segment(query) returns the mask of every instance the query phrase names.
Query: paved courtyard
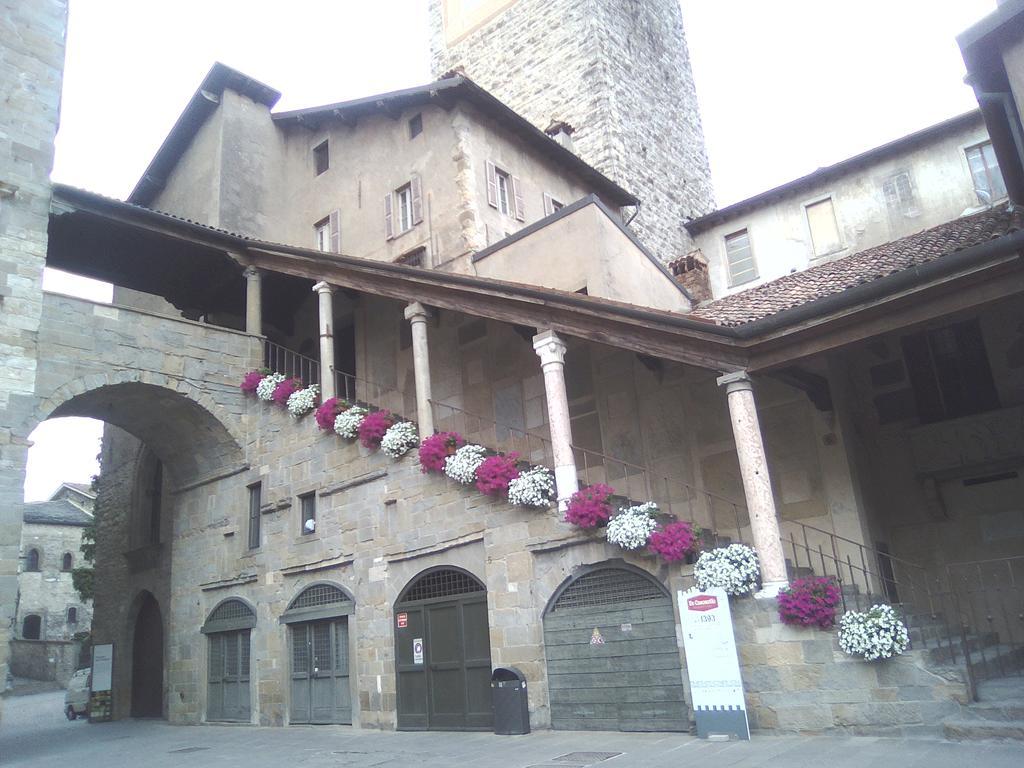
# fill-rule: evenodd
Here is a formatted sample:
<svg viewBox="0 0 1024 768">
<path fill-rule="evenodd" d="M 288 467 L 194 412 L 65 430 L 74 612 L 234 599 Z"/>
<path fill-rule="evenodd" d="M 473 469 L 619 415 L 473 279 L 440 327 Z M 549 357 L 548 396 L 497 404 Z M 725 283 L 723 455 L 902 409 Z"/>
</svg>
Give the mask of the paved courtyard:
<svg viewBox="0 0 1024 768">
<path fill-rule="evenodd" d="M 861 737 L 756 737 L 750 743 L 701 741 L 687 735 L 560 732 L 540 732 L 516 738 L 480 733 L 405 733 L 361 731 L 346 727 L 257 728 L 245 726 L 172 726 L 160 721 L 126 721 L 93 726 L 83 721 L 67 722 L 61 711 L 63 694 L 52 692 L 7 698 L 0 728 L 0 765 L 9 768 L 28 766 L 35 768 L 102 768 L 136 766 L 151 768 L 205 766 L 257 768 L 287 766 L 375 768 L 581 768 L 587 764 L 613 768 L 686 766 L 745 768 L 752 766 L 854 768 L 888 764 L 904 768 L 960 768 L 967 764 L 992 768 L 1024 766 L 1024 744 L 986 742 L 961 744 L 930 740 L 903 740 Z M 619 753 L 614 758 L 593 753 Z"/>
</svg>

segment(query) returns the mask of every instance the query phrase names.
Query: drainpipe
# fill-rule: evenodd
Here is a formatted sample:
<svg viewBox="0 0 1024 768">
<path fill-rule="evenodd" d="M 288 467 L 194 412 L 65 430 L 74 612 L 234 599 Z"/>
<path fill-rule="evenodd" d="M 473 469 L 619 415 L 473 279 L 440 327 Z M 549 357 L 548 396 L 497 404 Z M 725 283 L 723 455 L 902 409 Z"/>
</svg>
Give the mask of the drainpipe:
<svg viewBox="0 0 1024 768">
<path fill-rule="evenodd" d="M 1024 202 L 1024 156 L 1024 136 L 1022 132 L 1021 123 L 1011 92 L 985 92 L 975 85 L 974 89 L 976 98 L 980 105 L 993 105 L 1001 110 L 1005 118 L 1007 127 L 1014 146 L 1016 163 L 1018 171 L 1015 183 L 1006 185 L 1011 200 L 1011 204 Z M 1011 190 L 1011 186 L 1017 187 Z"/>
</svg>

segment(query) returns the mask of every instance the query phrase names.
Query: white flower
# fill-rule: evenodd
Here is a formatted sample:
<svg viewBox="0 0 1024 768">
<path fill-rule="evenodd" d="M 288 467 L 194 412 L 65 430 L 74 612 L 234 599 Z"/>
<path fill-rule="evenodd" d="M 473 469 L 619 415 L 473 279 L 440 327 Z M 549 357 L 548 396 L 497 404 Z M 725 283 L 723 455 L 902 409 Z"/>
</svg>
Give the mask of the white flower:
<svg viewBox="0 0 1024 768">
<path fill-rule="evenodd" d="M 508 488 L 508 499 L 511 504 L 528 507 L 541 508 L 549 506 L 553 500 L 555 489 L 554 476 L 550 469 L 540 466 L 535 466 L 522 473 L 510 482 Z"/>
<path fill-rule="evenodd" d="M 729 595 L 740 595 L 754 591 L 757 587 L 760 572 L 759 563 L 756 552 L 748 546 L 736 543 L 702 553 L 694 567 L 694 578 L 699 589 L 704 590 L 714 587 L 723 588 Z"/>
<path fill-rule="evenodd" d="M 415 424 L 411 422 L 405 421 L 393 424 L 386 432 L 381 441 L 381 450 L 390 457 L 396 459 L 401 457 L 412 448 L 417 446 L 419 442 L 418 430 Z"/>
<path fill-rule="evenodd" d="M 369 410 L 360 406 L 353 406 L 338 415 L 335 420 L 334 429 L 337 434 L 348 439 L 354 439 L 358 437 L 358 431 L 363 419 Z"/>
<path fill-rule="evenodd" d="M 892 607 L 884 604 L 876 604 L 865 612 L 847 612 L 839 621 L 838 639 L 841 649 L 850 655 L 861 656 L 866 660 L 871 661 L 902 654 L 909 646 L 909 636 L 906 626 Z"/>
<path fill-rule="evenodd" d="M 271 401 L 273 396 L 274 391 L 279 383 L 283 382 L 286 378 L 285 374 L 276 373 L 272 373 L 261 379 L 256 388 L 256 394 L 258 398 L 263 401 Z"/>
<path fill-rule="evenodd" d="M 651 501 L 643 504 L 622 509 L 609 522 L 607 526 L 607 540 L 627 550 L 639 550 L 647 544 L 651 534 L 656 530 L 657 524 L 653 516 L 659 512 L 657 505 Z"/>
<path fill-rule="evenodd" d="M 316 398 L 319 391 L 318 386 L 314 384 L 310 386 L 292 393 L 287 400 L 287 409 L 292 416 L 297 418 L 313 410 L 316 404 Z"/>
<path fill-rule="evenodd" d="M 487 452 L 485 448 L 478 445 L 469 444 L 463 446 L 445 460 L 444 471 L 449 478 L 464 485 L 469 485 L 476 481 L 476 471 L 485 459 Z"/>
</svg>

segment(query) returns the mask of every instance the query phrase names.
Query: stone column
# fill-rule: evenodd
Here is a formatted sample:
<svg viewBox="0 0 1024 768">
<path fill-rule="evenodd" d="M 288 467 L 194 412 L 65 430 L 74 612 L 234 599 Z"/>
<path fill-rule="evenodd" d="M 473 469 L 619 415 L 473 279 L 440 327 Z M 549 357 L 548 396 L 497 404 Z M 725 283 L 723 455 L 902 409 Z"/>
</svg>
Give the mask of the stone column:
<svg viewBox="0 0 1024 768">
<path fill-rule="evenodd" d="M 564 510 L 570 497 L 578 490 L 578 479 L 572 447 L 571 427 L 564 375 L 564 360 L 566 345 L 554 331 L 548 330 L 533 336 L 534 348 L 541 360 L 544 378 L 550 433 L 552 444 L 557 496 L 560 510 Z"/>
<path fill-rule="evenodd" d="M 335 396 L 333 320 L 333 297 L 334 287 L 321 280 L 313 286 L 313 290 L 318 294 L 319 304 L 320 375 L 320 388 L 322 400 L 326 400 Z"/>
<path fill-rule="evenodd" d="M 726 387 L 727 399 L 750 522 L 753 541 L 760 561 L 763 587 L 757 597 L 775 597 L 788 582 L 780 532 L 753 391 L 751 379 L 745 370 L 720 376 L 718 384 Z"/>
<path fill-rule="evenodd" d="M 246 318 L 245 329 L 247 333 L 255 335 L 262 335 L 261 292 L 261 274 L 259 270 L 250 266 L 243 271 L 246 279 Z"/>
<path fill-rule="evenodd" d="M 412 346 L 417 408 L 417 415 L 420 438 L 423 439 L 434 433 L 431 397 L 432 399 L 429 357 L 427 322 L 430 313 L 420 302 L 412 302 L 405 308 L 404 315 L 411 325 Z"/>
</svg>

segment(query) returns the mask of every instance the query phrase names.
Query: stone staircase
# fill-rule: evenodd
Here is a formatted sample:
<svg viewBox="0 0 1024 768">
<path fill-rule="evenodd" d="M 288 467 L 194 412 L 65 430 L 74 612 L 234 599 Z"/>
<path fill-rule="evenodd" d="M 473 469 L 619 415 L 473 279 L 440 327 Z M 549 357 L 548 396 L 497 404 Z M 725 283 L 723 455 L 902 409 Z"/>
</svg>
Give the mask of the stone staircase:
<svg viewBox="0 0 1024 768">
<path fill-rule="evenodd" d="M 982 681 L 978 686 L 978 700 L 964 707 L 962 716 L 943 722 L 944 735 L 949 739 L 960 741 L 996 739 L 1003 740 L 1024 741 L 1024 674 Z"/>
</svg>

